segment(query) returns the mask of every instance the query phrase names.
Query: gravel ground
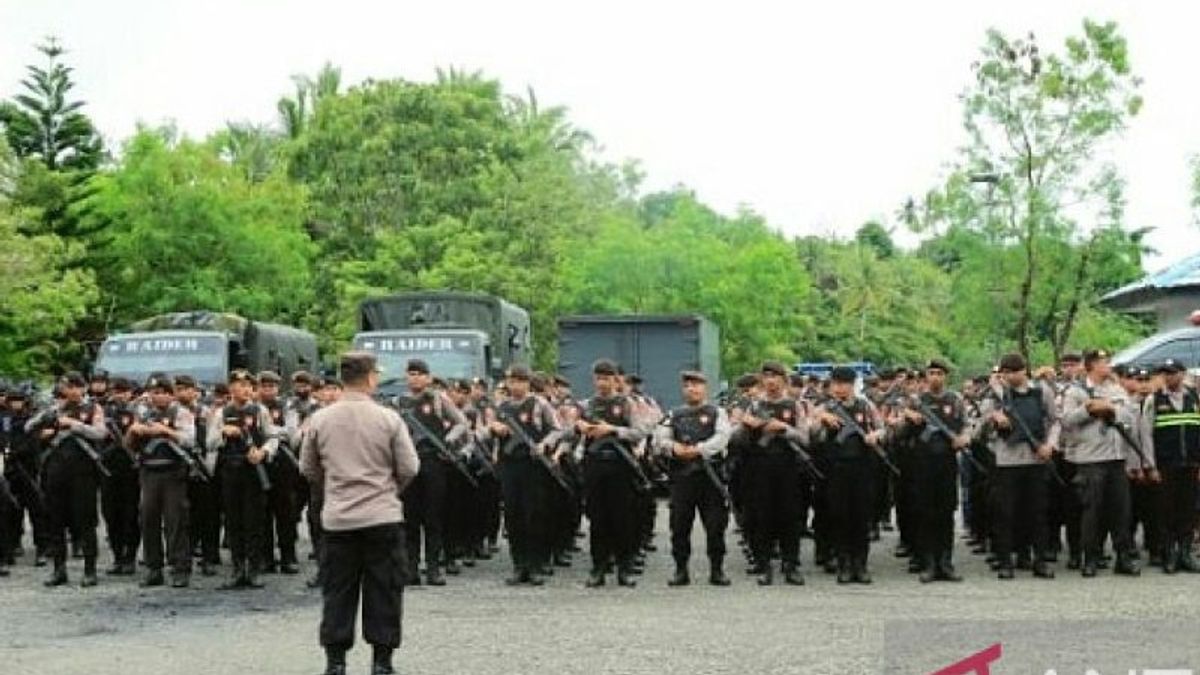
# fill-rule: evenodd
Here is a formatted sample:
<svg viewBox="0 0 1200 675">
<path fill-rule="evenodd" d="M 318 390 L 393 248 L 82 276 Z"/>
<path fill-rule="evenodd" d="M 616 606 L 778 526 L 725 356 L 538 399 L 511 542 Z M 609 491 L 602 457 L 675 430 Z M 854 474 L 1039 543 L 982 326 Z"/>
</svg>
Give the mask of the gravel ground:
<svg viewBox="0 0 1200 675">
<path fill-rule="evenodd" d="M 895 541 L 890 534 L 872 547 L 873 586 L 838 587 L 832 578 L 807 567 L 807 586 L 760 588 L 742 573 L 740 555 L 731 560 L 732 588 L 714 588 L 702 583 L 676 590 L 664 584 L 670 572 L 665 509 L 660 515 L 659 547 L 637 589 L 584 589 L 584 558 L 540 588 L 509 588 L 502 583 L 508 567 L 502 556 L 469 570 L 442 589 L 414 588 L 405 593 L 405 645 L 396 660 L 403 673 L 497 675 L 538 673 L 647 675 L 751 673 L 786 674 L 923 673 L 938 669 L 1000 641 L 1005 652 L 992 673 L 1083 673 L 1086 667 L 1124 673 L 1133 668 L 1200 667 L 1200 644 L 1193 629 L 1200 620 L 1200 575 L 1169 577 L 1150 569 L 1139 580 L 1103 575 L 1091 581 L 1062 569 L 1054 582 L 1023 576 L 1012 582 L 998 582 L 978 557 L 958 552 L 964 583 L 920 585 L 890 553 Z M 149 673 L 319 673 L 324 660 L 316 642 L 320 595 L 303 587 L 310 563 L 298 577 L 268 576 L 263 591 L 215 592 L 222 577 L 195 578 L 191 590 L 139 589 L 133 579 L 102 579 L 99 588 L 78 589 L 81 561 L 71 562 L 72 585 L 48 591 L 39 584 L 46 570 L 32 568 L 27 557 L 0 585 L 0 673 L 88 673 L 94 675 Z M 366 672 L 369 650 L 361 646 L 351 653 L 351 672 Z M 693 576 L 703 578 L 706 562 L 693 560 Z M 806 564 L 811 556 L 811 542 L 804 541 Z M 695 543 L 703 550 L 698 524 Z"/>
</svg>

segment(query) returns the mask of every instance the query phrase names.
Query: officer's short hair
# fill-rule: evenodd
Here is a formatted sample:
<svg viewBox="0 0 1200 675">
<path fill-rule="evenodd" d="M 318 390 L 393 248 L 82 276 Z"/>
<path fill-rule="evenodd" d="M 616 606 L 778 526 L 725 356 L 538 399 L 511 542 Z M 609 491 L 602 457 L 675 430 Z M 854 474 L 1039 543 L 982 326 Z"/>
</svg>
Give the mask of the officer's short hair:
<svg viewBox="0 0 1200 675">
<path fill-rule="evenodd" d="M 377 360 L 375 355 L 369 352 L 361 351 L 352 351 L 342 355 L 339 365 L 339 374 L 342 382 L 352 385 L 362 384 L 366 381 L 370 373 L 377 370 Z"/>
</svg>

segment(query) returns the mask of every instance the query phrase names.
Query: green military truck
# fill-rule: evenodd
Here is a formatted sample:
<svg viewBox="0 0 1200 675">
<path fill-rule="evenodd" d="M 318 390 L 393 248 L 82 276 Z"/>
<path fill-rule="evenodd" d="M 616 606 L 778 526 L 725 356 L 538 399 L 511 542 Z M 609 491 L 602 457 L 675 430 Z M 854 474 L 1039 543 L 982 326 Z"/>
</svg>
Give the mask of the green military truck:
<svg viewBox="0 0 1200 675">
<path fill-rule="evenodd" d="M 136 322 L 123 331 L 110 335 L 101 346 L 94 367 L 105 370 L 113 377 L 124 377 L 136 382 L 144 382 L 152 372 L 164 372 L 173 376 L 185 374 L 193 377 L 206 388 L 225 380 L 232 369 L 243 368 L 255 373 L 265 370 L 276 371 L 286 379 L 297 370 L 316 370 L 320 365 L 316 338 L 312 333 L 287 326 L 251 320 L 233 314 L 205 311 L 194 311 L 159 315 Z"/>
<path fill-rule="evenodd" d="M 444 378 L 467 379 L 475 378 L 498 379 L 510 364 L 531 364 L 532 353 L 529 315 L 527 311 L 500 298 L 486 294 L 454 291 L 419 291 L 365 299 L 360 305 L 359 320 L 360 331 L 353 339 L 354 348 L 377 354 L 382 372 L 380 394 L 391 396 L 404 391 L 405 364 L 411 359 L 423 359 L 428 363 L 433 374 Z"/>
</svg>

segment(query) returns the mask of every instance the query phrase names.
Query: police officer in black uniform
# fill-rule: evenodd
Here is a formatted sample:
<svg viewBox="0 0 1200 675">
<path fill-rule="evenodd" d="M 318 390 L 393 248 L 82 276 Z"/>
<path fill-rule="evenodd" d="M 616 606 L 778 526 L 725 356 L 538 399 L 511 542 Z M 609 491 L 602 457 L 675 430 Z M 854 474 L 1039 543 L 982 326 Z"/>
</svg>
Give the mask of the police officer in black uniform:
<svg viewBox="0 0 1200 675">
<path fill-rule="evenodd" d="M 105 415 L 109 433 L 106 443 L 105 463 L 111 474 L 101 484 L 101 505 L 113 561 L 106 574 L 117 576 L 130 576 L 136 573 L 136 558 L 141 539 L 139 506 L 141 495 L 135 450 L 127 445 L 126 433 L 140 417 L 142 412 L 133 400 L 133 384 L 126 379 L 118 377 L 111 381 L 105 409 Z"/>
<path fill-rule="evenodd" d="M 537 460 L 536 453 L 545 454 L 561 434 L 558 418 L 550 404 L 530 391 L 532 374 L 526 366 L 516 365 L 509 368 L 505 378 L 510 397 L 488 413 L 487 434 L 499 443 L 498 457 L 506 524 L 515 574 L 506 583 L 540 585 L 544 582 L 540 576 L 550 557 L 550 525 L 549 498 L 552 481 L 542 460 Z"/>
<path fill-rule="evenodd" d="M 670 520 L 672 555 L 677 569 L 668 584 L 676 587 L 690 584 L 688 564 L 691 553 L 691 535 L 697 512 L 705 530 L 710 567 L 709 582 L 715 586 L 728 586 L 731 582 L 724 572 L 723 563 L 726 551 L 725 534 L 729 520 L 728 490 L 724 483 L 721 464 L 732 429 L 725 411 L 708 401 L 707 378 L 702 372 L 686 371 L 681 374 L 684 405 L 671 410 L 666 419 L 656 430 L 655 444 L 658 451 L 667 457 L 670 477 Z"/>
<path fill-rule="evenodd" d="M 847 367 L 836 367 L 831 372 L 830 398 L 818 407 L 812 418 L 817 425 L 814 440 L 825 443 L 829 462 L 828 485 L 834 546 L 836 552 L 839 583 L 855 583 L 869 584 L 872 580 L 867 567 L 871 523 L 874 518 L 876 480 L 878 473 L 875 448 L 879 448 L 884 438 L 883 423 L 872 403 L 854 393 L 855 371 Z M 855 427 L 865 433 L 857 433 Z"/>
<path fill-rule="evenodd" d="M 618 585 L 626 587 L 636 586 L 633 576 L 634 560 L 638 549 L 636 512 L 636 492 L 640 482 L 633 448 L 646 436 L 646 431 L 634 417 L 631 400 L 618 393 L 619 377 L 617 365 L 609 360 L 600 358 L 592 367 L 595 396 L 579 403 L 580 417 L 575 422 L 570 441 L 578 441 L 582 447 L 586 510 L 590 526 L 592 568 L 587 583 L 588 587 L 603 587 L 608 569 L 615 564 Z"/>
<path fill-rule="evenodd" d="M 164 557 L 163 542 L 165 536 L 169 561 L 171 565 L 171 587 L 182 588 L 189 586 L 192 562 L 188 523 L 188 483 L 191 464 L 194 460 L 195 420 L 190 410 L 176 402 L 174 396 L 174 382 L 163 373 L 150 376 L 145 388 L 149 395 L 150 403 L 143 415 L 127 431 L 125 441 L 128 447 L 136 449 L 140 467 L 141 507 L 144 557 L 148 572 L 141 585 L 145 587 L 163 586 L 165 582 L 163 574 Z"/>
<path fill-rule="evenodd" d="M 930 362 L 925 370 L 926 390 L 920 394 L 900 413 L 902 420 L 898 432 L 913 439 L 913 455 L 907 467 L 913 472 L 916 552 L 921 559 L 921 582 L 944 581 L 962 581 L 952 563 L 954 522 L 957 501 L 959 475 L 957 453 L 970 443 L 965 407 L 959 394 L 946 388 L 946 379 L 950 369 L 944 361 L 935 359 Z M 928 415 L 936 416 L 936 422 L 929 419 Z"/>
<path fill-rule="evenodd" d="M 85 379 L 78 372 L 72 372 L 63 377 L 60 384 L 61 400 L 27 422 L 26 430 L 37 434 L 46 447 L 43 469 L 43 487 L 48 502 L 50 549 L 49 553 L 54 565 L 53 573 L 44 584 L 50 587 L 64 585 L 69 581 L 66 568 L 67 548 L 65 532 L 69 528 L 73 540 L 81 546 L 84 557 L 84 573 L 81 585 L 87 587 L 96 585 L 97 537 L 97 493 L 101 475 L 99 464 L 102 460 L 95 446 L 107 437 L 103 408 L 99 404 L 84 401 Z"/>
<path fill-rule="evenodd" d="M 432 380 L 428 363 L 419 359 L 411 359 L 406 365 L 408 393 L 397 398 L 396 405 L 409 428 L 420 459 L 419 475 L 408 487 L 402 497 L 405 508 L 406 541 L 409 557 L 408 583 L 414 585 L 422 583 L 418 571 L 421 558 L 423 532 L 427 585 L 445 586 L 442 565 L 446 542 L 446 522 L 448 510 L 448 483 L 451 472 L 457 470 L 439 452 L 436 441 L 430 438 L 430 433 L 449 448 L 469 431 L 466 420 L 445 393 L 431 388 Z"/>
<path fill-rule="evenodd" d="M 760 585 L 770 585 L 774 579 L 771 558 L 777 546 L 786 583 L 801 586 L 804 580 L 799 568 L 801 518 L 811 500 L 811 481 L 802 468 L 793 445 L 807 445 L 808 437 L 805 414 L 801 403 L 790 396 L 787 390 L 787 371 L 781 363 L 767 362 L 762 367 L 760 375 L 763 390 L 760 397 L 742 417 L 737 434 L 745 437 L 744 466 L 747 494 L 749 498 L 748 508 L 752 511 L 754 526 L 750 533 L 750 541 Z"/>
<path fill-rule="evenodd" d="M 34 413 L 31 400 L 34 388 L 28 383 L 10 386 L 5 396 L 6 408 L 0 416 L 0 444 L 5 458 L 4 475 L 19 506 L 8 512 L 8 539 L 0 542 L 0 557 L 8 564 L 12 564 L 15 553 L 20 549 L 25 515 L 29 515 L 35 549 L 34 565 L 40 567 L 46 565 L 46 556 L 50 546 L 48 517 L 41 489 L 38 456 L 38 442 L 34 435 L 27 432 L 25 426 Z"/>
<path fill-rule="evenodd" d="M 225 527 L 232 560 L 231 576 L 221 589 L 262 588 L 258 576 L 262 568 L 263 540 L 266 510 L 266 494 L 271 485 L 264 465 L 274 453 L 278 441 L 267 410 L 251 399 L 254 379 L 248 371 L 237 369 L 229 375 L 230 402 L 210 417 L 206 434 L 209 469 L 216 468 L 220 476 Z"/>
<path fill-rule="evenodd" d="M 260 406 L 266 410 L 276 434 L 277 450 L 267 465 L 271 488 L 267 495 L 267 510 L 264 533 L 264 572 L 292 575 L 299 573 L 296 547 L 299 516 L 298 496 L 302 479 L 299 470 L 295 435 L 298 431 L 298 411 L 289 410 L 279 395 L 281 377 L 273 371 L 264 371 L 258 374 L 258 394 Z M 276 541 L 278 545 L 278 560 L 275 555 Z"/>
</svg>

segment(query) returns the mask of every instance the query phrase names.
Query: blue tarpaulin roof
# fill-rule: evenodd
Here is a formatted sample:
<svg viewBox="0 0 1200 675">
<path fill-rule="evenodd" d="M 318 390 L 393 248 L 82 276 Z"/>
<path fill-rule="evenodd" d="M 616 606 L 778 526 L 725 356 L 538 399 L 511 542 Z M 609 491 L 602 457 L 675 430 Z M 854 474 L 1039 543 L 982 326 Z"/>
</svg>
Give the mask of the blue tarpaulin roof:
<svg viewBox="0 0 1200 675">
<path fill-rule="evenodd" d="M 1101 303 L 1118 308 L 1126 307 L 1150 300 L 1161 293 L 1190 288 L 1200 288 L 1200 253 L 1188 257 L 1171 266 L 1111 292 L 1101 297 Z"/>
</svg>

